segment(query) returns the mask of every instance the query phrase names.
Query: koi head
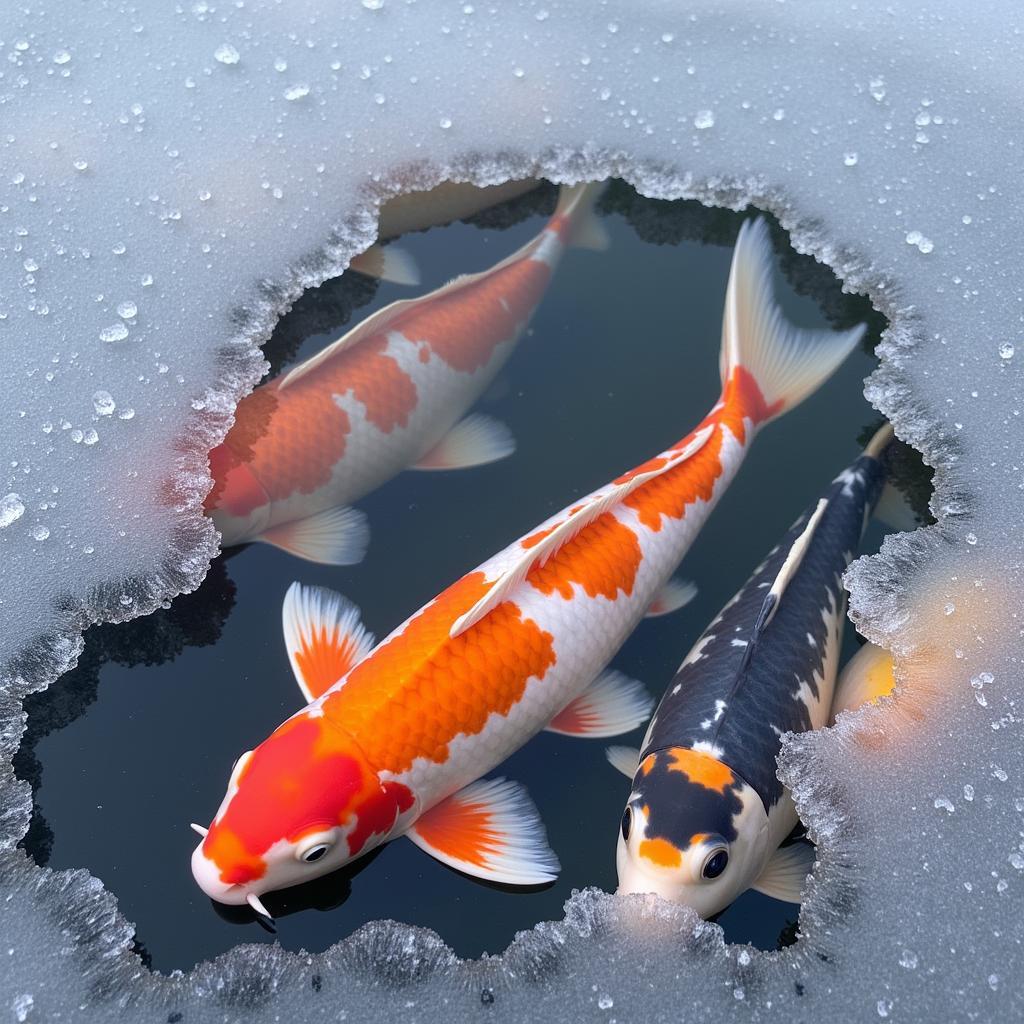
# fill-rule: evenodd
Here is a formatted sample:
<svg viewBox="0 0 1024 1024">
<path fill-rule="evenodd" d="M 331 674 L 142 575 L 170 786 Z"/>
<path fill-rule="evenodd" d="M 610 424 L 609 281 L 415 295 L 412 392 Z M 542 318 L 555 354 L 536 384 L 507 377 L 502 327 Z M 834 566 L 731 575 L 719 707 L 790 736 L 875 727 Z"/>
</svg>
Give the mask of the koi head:
<svg viewBox="0 0 1024 1024">
<path fill-rule="evenodd" d="M 621 823 L 617 849 L 618 893 L 655 893 L 668 900 L 692 906 L 702 917 L 710 917 L 732 902 L 756 877 L 766 855 L 768 818 L 758 793 L 711 754 L 677 746 L 649 754 L 640 764 Z"/>
<path fill-rule="evenodd" d="M 293 886 L 338 869 L 385 840 L 401 813 L 413 803 L 409 789 L 396 783 L 383 783 L 352 742 L 324 718 L 316 702 L 280 726 L 268 739 L 236 760 L 225 797 L 215 818 L 203 838 L 192 857 L 193 876 L 205 893 L 218 902 L 241 905 L 248 902 L 264 914 L 259 898 L 262 893 Z"/>
</svg>

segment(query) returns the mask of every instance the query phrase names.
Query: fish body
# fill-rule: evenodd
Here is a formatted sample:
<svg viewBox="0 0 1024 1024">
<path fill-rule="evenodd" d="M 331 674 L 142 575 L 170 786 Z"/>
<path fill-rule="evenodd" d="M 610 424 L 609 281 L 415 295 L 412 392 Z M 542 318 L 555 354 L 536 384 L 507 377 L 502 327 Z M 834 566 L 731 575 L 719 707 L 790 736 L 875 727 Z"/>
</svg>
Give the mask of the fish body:
<svg viewBox="0 0 1024 1024">
<path fill-rule="evenodd" d="M 509 358 L 542 298 L 567 247 L 577 239 L 599 245 L 592 208 L 601 185 L 564 189 L 559 207 L 542 232 L 513 255 L 484 273 L 465 276 L 419 299 L 396 302 L 368 318 L 334 344 L 281 377 L 261 386 L 239 403 L 233 428 L 210 456 L 214 485 L 205 504 L 227 546 L 261 539 L 314 561 L 347 564 L 360 560 L 369 537 L 364 518 L 348 506 L 405 468 L 441 469 L 483 464 L 509 454 L 515 447 L 506 427 L 480 415 L 459 422 Z"/>
<path fill-rule="evenodd" d="M 196 881 L 216 900 L 239 903 L 341 866 L 387 840 L 404 834 L 441 861 L 470 874 L 496 881 L 531 885 L 552 879 L 558 868 L 534 808 L 520 788 L 502 780 L 477 781 L 543 728 L 578 736 L 609 736 L 633 728 L 645 719 L 650 705 L 638 684 L 603 670 L 648 609 L 673 604 L 662 596 L 674 570 L 737 471 L 759 427 L 798 403 L 831 373 L 860 337 L 860 329 L 842 334 L 796 331 L 776 315 L 770 285 L 771 251 L 763 221 L 740 232 L 727 297 L 720 398 L 696 428 L 658 455 L 572 504 L 456 582 L 372 649 L 356 625 L 358 614 L 335 596 L 295 586 L 285 604 L 286 643 L 308 704 L 240 762 L 216 819 L 192 857 Z M 312 863 L 304 853 L 325 847 Z"/>
<path fill-rule="evenodd" d="M 818 501 L 805 511 L 708 627 L 683 661 L 657 709 L 636 760 L 632 791 L 624 814 L 617 851 L 620 892 L 652 892 L 692 906 L 706 917 L 717 913 L 750 886 L 782 898 L 796 898 L 806 872 L 806 847 L 779 847 L 798 822 L 793 801 L 775 773 L 782 735 L 822 727 L 830 720 L 846 600 L 841 578 L 859 545 L 861 534 L 884 485 L 885 472 L 875 445 L 840 474 Z"/>
</svg>

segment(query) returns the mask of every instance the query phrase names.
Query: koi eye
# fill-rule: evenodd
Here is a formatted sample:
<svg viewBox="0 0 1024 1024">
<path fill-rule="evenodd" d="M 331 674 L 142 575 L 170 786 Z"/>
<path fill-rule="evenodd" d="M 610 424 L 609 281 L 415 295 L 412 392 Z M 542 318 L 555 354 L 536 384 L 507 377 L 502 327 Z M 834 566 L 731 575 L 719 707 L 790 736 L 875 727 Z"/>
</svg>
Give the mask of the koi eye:
<svg viewBox="0 0 1024 1024">
<path fill-rule="evenodd" d="M 326 843 L 318 843 L 305 850 L 299 855 L 301 860 L 307 863 L 313 863 L 321 859 L 326 855 L 330 848 L 330 844 Z"/>
<path fill-rule="evenodd" d="M 628 805 L 623 814 L 621 822 L 621 832 L 624 841 L 628 841 L 631 829 L 632 821 L 632 810 Z"/>
<path fill-rule="evenodd" d="M 710 853 L 704 863 L 701 873 L 703 878 L 709 880 L 715 879 L 721 875 L 727 867 L 729 858 L 728 851 L 722 848 L 718 848 Z"/>
</svg>

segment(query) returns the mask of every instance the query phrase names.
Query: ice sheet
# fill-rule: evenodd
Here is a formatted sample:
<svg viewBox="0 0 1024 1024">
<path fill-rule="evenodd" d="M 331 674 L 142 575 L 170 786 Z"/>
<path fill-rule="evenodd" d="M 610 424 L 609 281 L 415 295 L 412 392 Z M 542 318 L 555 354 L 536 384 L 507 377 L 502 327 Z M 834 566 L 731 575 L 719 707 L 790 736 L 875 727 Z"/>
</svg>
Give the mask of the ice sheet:
<svg viewBox="0 0 1024 1024">
<path fill-rule="evenodd" d="M 1021 1014 L 1022 778 L 1020 721 L 1021 395 L 1021 51 L 1012 4 L 888 3 L 617 3 L 230 2 L 75 6 L 44 0 L 7 11 L 0 27 L 0 313 L 3 478 L 0 482 L 0 662 L 0 808 L 0 1009 L 13 1020 L 448 1019 L 486 1013 L 497 1019 L 679 1020 L 684 1019 L 1013 1019 Z M 893 327 L 868 395 L 936 467 L 936 529 L 888 543 L 881 556 L 852 570 L 854 611 L 866 632 L 896 648 L 903 691 L 893 704 L 789 745 L 782 766 L 822 852 L 797 946 L 774 956 L 723 946 L 715 928 L 667 906 L 585 892 L 569 903 L 565 920 L 523 935 L 502 960 L 457 964 L 436 937 L 388 923 L 368 927 L 319 958 L 243 949 L 183 977 L 149 975 L 110 894 L 85 873 L 38 870 L 14 846 L 28 824 L 29 787 L 13 779 L 8 756 L 21 731 L 20 696 L 51 681 L 76 655 L 84 623 L 139 614 L 199 582 L 216 541 L 198 512 L 206 486 L 204 453 L 226 430 L 233 401 L 256 381 L 263 364 L 255 346 L 301 289 L 336 273 L 373 232 L 369 197 L 451 176 L 486 182 L 540 172 L 561 180 L 622 174 L 649 195 L 763 206 L 890 318 Z"/>
</svg>

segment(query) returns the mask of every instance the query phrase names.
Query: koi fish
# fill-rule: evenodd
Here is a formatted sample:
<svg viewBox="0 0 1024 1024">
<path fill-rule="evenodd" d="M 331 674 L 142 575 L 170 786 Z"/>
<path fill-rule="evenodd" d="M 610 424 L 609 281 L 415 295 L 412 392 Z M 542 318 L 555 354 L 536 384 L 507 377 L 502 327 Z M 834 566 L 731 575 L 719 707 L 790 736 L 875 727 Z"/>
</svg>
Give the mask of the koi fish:
<svg viewBox="0 0 1024 1024">
<path fill-rule="evenodd" d="M 603 248 L 606 238 L 592 210 L 602 184 L 564 188 L 555 213 L 538 236 L 490 270 L 461 277 L 419 299 L 398 301 L 373 314 L 333 344 L 279 378 L 262 385 L 238 404 L 235 422 L 224 442 L 209 454 L 214 484 L 205 505 L 227 546 L 259 540 L 314 562 L 345 565 L 360 562 L 370 538 L 365 516 L 349 505 L 404 469 L 451 469 L 483 465 L 511 455 L 515 444 L 506 426 L 484 415 L 463 416 L 508 360 L 543 296 L 568 245 Z"/>
<path fill-rule="evenodd" d="M 749 887 L 782 900 L 800 902 L 800 889 L 814 858 L 810 843 L 782 844 L 799 820 L 791 797 L 775 774 L 782 734 L 820 728 L 830 720 L 846 600 L 842 579 L 886 480 L 881 454 L 893 435 L 888 425 L 878 432 L 860 457 L 837 477 L 823 496 L 805 512 L 704 631 L 682 663 L 654 715 L 640 751 L 612 747 L 608 758 L 633 781 L 619 830 L 617 864 L 620 894 L 652 892 L 672 901 L 686 903 L 707 918 L 719 912 Z"/>
<path fill-rule="evenodd" d="M 429 191 L 413 191 L 391 198 L 380 207 L 378 224 L 378 237 L 382 242 L 415 231 L 420 231 L 470 217 L 484 210 L 522 195 L 538 186 L 539 179 L 522 179 L 491 186 L 479 187 L 467 182 L 444 182 Z M 385 246 L 378 243 L 350 261 L 349 269 L 395 283 L 419 285 L 419 272 L 414 260 L 405 250 L 393 245 Z"/>
<path fill-rule="evenodd" d="M 799 330 L 784 322 L 771 291 L 772 251 L 763 220 L 741 228 L 728 284 L 721 353 L 722 395 L 698 427 L 663 452 L 564 509 L 449 587 L 376 646 L 359 623 L 358 610 L 330 592 L 293 585 L 284 602 L 285 640 L 295 674 L 309 703 L 237 762 L 218 812 L 192 857 L 197 884 L 215 900 L 266 911 L 259 896 L 335 870 L 401 834 L 446 865 L 478 878 L 520 886 L 550 882 L 560 869 L 536 809 L 520 785 L 506 780 L 481 778 L 542 729 L 578 737 L 607 737 L 628 731 L 645 720 L 652 704 L 640 684 L 605 667 L 649 608 L 661 614 L 679 605 L 685 592 L 670 576 L 737 471 L 758 429 L 798 404 L 833 372 L 861 337 L 862 327 L 842 333 Z"/>
<path fill-rule="evenodd" d="M 883 697 L 891 694 L 896 685 L 892 657 L 889 651 L 869 642 L 864 644 L 839 673 L 833 704 L 830 724 L 834 723 L 836 716 L 842 711 L 851 711 L 869 703 L 876 703 Z"/>
</svg>

